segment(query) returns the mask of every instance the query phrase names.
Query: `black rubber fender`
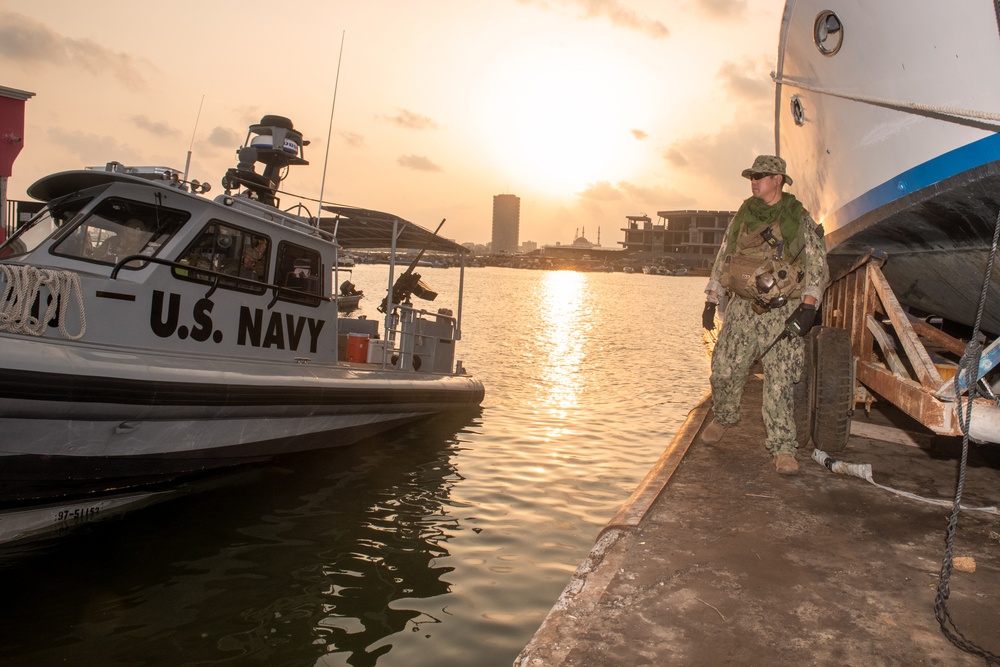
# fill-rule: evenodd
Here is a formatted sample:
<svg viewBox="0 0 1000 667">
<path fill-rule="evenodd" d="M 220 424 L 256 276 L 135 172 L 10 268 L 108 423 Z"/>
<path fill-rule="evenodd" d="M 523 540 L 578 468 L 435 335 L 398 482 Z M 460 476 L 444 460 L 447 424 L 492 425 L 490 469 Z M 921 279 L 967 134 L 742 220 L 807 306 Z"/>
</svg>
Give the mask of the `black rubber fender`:
<svg viewBox="0 0 1000 667">
<path fill-rule="evenodd" d="M 814 403 L 812 439 L 815 447 L 827 453 L 840 452 L 846 447 L 850 433 L 850 424 L 854 406 L 854 368 L 850 335 L 846 330 L 833 327 L 820 327 L 815 340 L 815 356 Z"/>
</svg>

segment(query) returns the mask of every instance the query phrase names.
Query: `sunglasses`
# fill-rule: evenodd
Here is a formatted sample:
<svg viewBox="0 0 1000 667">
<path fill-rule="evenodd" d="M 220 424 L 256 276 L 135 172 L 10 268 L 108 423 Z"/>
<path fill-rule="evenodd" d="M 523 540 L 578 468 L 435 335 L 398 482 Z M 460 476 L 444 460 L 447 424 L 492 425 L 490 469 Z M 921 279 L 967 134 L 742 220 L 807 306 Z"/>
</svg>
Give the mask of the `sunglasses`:
<svg viewBox="0 0 1000 667">
<path fill-rule="evenodd" d="M 750 180 L 756 181 L 760 180 L 766 177 L 778 175 L 777 174 L 755 173 L 749 175 Z"/>
</svg>

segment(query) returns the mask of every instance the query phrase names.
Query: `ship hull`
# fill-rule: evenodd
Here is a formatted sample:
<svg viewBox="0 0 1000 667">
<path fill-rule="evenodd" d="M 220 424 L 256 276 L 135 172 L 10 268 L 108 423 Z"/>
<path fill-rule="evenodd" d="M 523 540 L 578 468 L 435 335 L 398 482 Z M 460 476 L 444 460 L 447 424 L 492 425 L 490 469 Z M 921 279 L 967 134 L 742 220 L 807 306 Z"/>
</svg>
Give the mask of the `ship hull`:
<svg viewBox="0 0 1000 667">
<path fill-rule="evenodd" d="M 981 76 L 981 68 L 1000 61 L 997 18 L 990 3 L 960 3 L 948 6 L 925 0 L 907 4 L 843 1 L 828 3 L 792 1 L 785 4 L 776 78 L 776 143 L 795 181 L 792 190 L 824 227 L 834 274 L 873 248 L 888 256 L 883 271 L 900 301 L 918 314 L 933 314 L 966 326 L 975 322 L 1000 205 L 1000 124 L 991 110 L 1000 109 L 1000 86 Z M 989 297 L 980 325 L 985 331 L 1000 332 L 1000 296 Z M 816 26 L 831 11 L 840 25 L 836 41 L 822 42 Z M 992 295 L 1000 293 L 999 276 L 989 288 Z"/>
</svg>

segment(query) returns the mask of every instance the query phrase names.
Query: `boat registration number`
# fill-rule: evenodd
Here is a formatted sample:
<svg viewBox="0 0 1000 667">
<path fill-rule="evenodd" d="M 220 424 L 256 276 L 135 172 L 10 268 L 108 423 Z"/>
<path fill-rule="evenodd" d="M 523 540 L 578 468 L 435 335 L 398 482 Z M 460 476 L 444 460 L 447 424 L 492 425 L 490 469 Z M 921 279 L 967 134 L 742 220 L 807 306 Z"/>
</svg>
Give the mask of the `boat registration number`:
<svg viewBox="0 0 1000 667">
<path fill-rule="evenodd" d="M 52 510 L 52 521 L 58 523 L 76 521 L 86 521 L 95 518 L 100 513 L 103 508 L 103 504 L 99 503 L 94 505 L 62 508 Z"/>
</svg>

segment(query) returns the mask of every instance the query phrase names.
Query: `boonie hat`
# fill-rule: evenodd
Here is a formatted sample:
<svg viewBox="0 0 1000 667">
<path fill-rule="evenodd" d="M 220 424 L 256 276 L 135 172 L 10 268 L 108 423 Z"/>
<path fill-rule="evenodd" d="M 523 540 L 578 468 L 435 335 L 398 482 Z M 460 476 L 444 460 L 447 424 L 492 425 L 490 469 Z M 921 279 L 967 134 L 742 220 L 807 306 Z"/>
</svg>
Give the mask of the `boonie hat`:
<svg viewBox="0 0 1000 667">
<path fill-rule="evenodd" d="M 759 155 L 750 168 L 743 170 L 742 175 L 745 178 L 750 178 L 751 174 L 763 174 L 782 175 L 785 183 L 791 185 L 793 181 L 786 173 L 786 161 L 778 156 L 768 155 Z"/>
</svg>

